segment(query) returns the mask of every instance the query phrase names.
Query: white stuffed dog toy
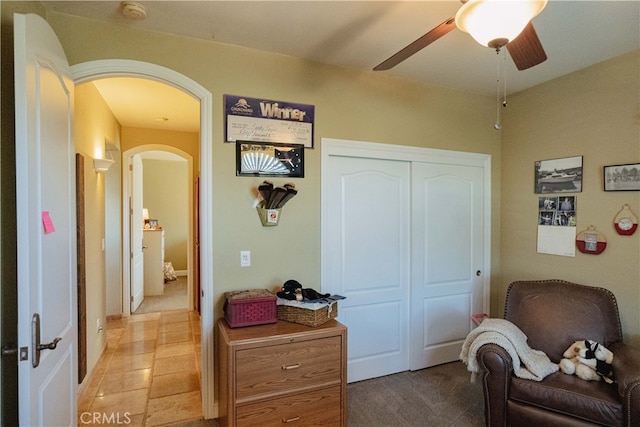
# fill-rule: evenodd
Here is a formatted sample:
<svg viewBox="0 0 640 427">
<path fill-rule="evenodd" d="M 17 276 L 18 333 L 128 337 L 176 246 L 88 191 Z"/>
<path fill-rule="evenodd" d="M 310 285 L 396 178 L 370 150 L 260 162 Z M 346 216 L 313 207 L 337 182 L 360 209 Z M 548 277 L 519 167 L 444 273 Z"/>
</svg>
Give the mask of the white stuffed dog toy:
<svg viewBox="0 0 640 427">
<path fill-rule="evenodd" d="M 590 340 L 581 340 L 573 343 L 563 354 L 564 358 L 560 361 L 559 366 L 563 373 L 570 375 L 574 374 L 582 379 L 590 381 L 598 381 L 601 379 L 610 384 L 614 382 L 612 369 L 613 353 L 605 347 L 594 341 Z"/>
</svg>

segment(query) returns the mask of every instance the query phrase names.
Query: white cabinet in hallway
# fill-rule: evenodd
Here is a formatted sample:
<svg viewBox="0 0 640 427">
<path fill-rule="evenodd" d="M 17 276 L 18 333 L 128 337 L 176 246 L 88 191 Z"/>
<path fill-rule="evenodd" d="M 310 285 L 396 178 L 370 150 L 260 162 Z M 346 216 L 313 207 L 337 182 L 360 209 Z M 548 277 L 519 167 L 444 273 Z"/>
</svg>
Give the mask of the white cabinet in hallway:
<svg viewBox="0 0 640 427">
<path fill-rule="evenodd" d="M 162 295 L 164 286 L 164 230 L 144 230 L 143 237 L 144 267 L 144 296 Z"/>
</svg>

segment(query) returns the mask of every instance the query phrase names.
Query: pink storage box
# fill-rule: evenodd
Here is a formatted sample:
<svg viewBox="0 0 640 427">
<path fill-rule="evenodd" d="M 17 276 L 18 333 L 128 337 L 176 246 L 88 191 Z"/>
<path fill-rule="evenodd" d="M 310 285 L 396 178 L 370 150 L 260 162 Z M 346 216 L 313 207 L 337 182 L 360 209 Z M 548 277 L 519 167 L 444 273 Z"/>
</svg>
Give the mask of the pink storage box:
<svg viewBox="0 0 640 427">
<path fill-rule="evenodd" d="M 225 300 L 224 306 L 225 318 L 230 327 L 233 328 L 265 324 L 273 323 L 277 323 L 277 315 L 276 296 L 265 289 L 255 289 L 251 290 L 227 292 L 224 294 Z"/>
</svg>

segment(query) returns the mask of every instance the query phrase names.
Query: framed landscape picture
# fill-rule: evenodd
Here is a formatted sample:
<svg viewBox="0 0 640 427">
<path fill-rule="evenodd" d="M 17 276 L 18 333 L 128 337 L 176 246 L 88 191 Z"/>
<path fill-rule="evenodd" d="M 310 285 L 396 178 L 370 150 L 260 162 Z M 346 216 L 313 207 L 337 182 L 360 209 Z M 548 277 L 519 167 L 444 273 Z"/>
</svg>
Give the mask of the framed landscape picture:
<svg viewBox="0 0 640 427">
<path fill-rule="evenodd" d="M 604 166 L 603 171 L 604 191 L 640 191 L 640 163 L 634 163 L 632 164 L 628 164 Z"/>
</svg>

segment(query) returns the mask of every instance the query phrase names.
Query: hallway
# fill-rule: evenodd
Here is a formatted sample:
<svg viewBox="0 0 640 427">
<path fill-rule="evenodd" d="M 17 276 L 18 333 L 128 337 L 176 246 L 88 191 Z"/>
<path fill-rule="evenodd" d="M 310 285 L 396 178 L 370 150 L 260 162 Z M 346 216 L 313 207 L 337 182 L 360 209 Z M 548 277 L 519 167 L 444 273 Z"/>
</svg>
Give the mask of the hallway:
<svg viewBox="0 0 640 427">
<path fill-rule="evenodd" d="M 200 321 L 198 313 L 185 310 L 176 310 L 136 315 L 106 323 L 107 347 L 97 364 L 90 382 L 78 398 L 78 425 L 102 425 L 159 426 L 202 418 L 201 398 Z"/>
</svg>

